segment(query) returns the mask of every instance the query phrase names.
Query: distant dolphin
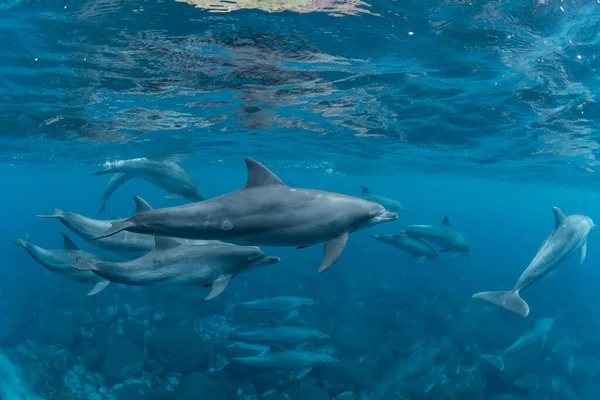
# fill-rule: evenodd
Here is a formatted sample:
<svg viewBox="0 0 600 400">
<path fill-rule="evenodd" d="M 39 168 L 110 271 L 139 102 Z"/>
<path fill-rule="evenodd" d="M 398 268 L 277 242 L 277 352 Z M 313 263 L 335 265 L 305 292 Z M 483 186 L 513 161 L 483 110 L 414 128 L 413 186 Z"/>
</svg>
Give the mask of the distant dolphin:
<svg viewBox="0 0 600 400">
<path fill-rule="evenodd" d="M 48 270 L 76 282 L 96 285 L 87 295 L 90 296 L 99 293 L 109 285 L 109 281 L 101 278 L 90 272 L 76 270 L 70 267 L 71 263 L 75 262 L 78 257 L 84 257 L 96 261 L 101 261 L 103 259 L 90 253 L 83 251 L 74 243 L 70 237 L 61 232 L 64 244 L 64 248 L 59 250 L 47 250 L 22 239 L 18 239 L 12 240 L 13 243 L 24 248 L 38 263 Z"/>
<path fill-rule="evenodd" d="M 404 233 L 403 233 L 393 235 L 389 234 L 375 234 L 370 236 L 377 240 L 400 249 L 412 255 L 410 258 L 420 258 L 417 262 L 418 264 L 422 263 L 425 259 L 429 259 L 439 261 L 437 252 L 435 250 L 430 244 L 420 239 Z"/>
<path fill-rule="evenodd" d="M 495 366 L 500 371 L 504 370 L 504 359 L 520 352 L 526 348 L 539 341 L 542 341 L 542 348 L 544 347 L 547 337 L 548 332 L 551 328 L 554 322 L 553 318 L 548 318 L 537 321 L 533 329 L 523 334 L 518 340 L 505 350 L 498 356 L 486 354 L 482 355 L 481 357 Z"/>
<path fill-rule="evenodd" d="M 400 202 L 396 200 L 383 196 L 372 193 L 367 187 L 361 185 L 361 198 L 375 202 L 382 205 L 386 210 L 397 212 L 402 212 L 407 211 Z"/>
<path fill-rule="evenodd" d="M 222 369 L 229 364 L 233 364 L 253 368 L 283 370 L 292 370 L 299 371 L 295 379 L 300 379 L 308 375 L 313 367 L 332 363 L 336 361 L 331 355 L 308 351 L 290 350 L 289 351 L 271 352 L 266 353 L 255 356 L 245 357 L 240 357 L 232 358 L 218 369 Z"/>
<path fill-rule="evenodd" d="M 246 186 L 242 189 L 202 202 L 144 212 L 117 223 L 97 238 L 104 238 L 125 230 L 138 233 L 194 239 L 216 239 L 238 244 L 274 246 L 296 246 L 300 248 L 325 242 L 325 254 L 317 272 L 325 271 L 338 260 L 352 232 L 384 222 L 396 220 L 398 216 L 376 203 L 355 197 L 317 190 L 289 188 L 282 181 L 263 165 L 251 159 L 246 159 L 248 178 Z"/>
<path fill-rule="evenodd" d="M 289 345 L 295 345 L 318 339 L 327 339 L 329 335 L 317 329 L 299 326 L 274 326 L 246 332 L 230 332 L 226 337 L 231 340 L 262 344 Z"/>
<path fill-rule="evenodd" d="M 116 174 L 110 181 L 102 197 L 102 204 L 99 212 L 105 211 L 106 203 L 112 194 L 121 186 L 130 180 L 136 178 L 140 178 L 153 184 L 172 194 L 166 198 L 174 199 L 185 198 L 191 201 L 203 201 L 205 198 L 200 192 L 194 180 L 189 176 L 185 170 L 175 163 L 171 161 L 152 161 L 145 158 L 122 160 L 105 164 L 106 170 L 91 174 L 93 175 Z"/>
<path fill-rule="evenodd" d="M 71 266 L 80 270 L 91 271 L 102 278 L 112 282 L 137 286 L 212 286 L 210 293 L 206 296 L 205 300 L 213 299 L 222 293 L 234 277 L 240 273 L 256 267 L 274 264 L 280 261 L 279 257 L 266 256 L 259 248 L 255 247 L 224 244 L 185 245 L 171 238 L 156 237 L 155 247 L 153 251 L 137 259 L 126 262 L 104 262 L 92 261 L 81 258 Z"/>
<path fill-rule="evenodd" d="M 470 248 L 462 234 L 457 231 L 451 226 L 447 215 L 445 215 L 441 225 L 411 225 L 405 228 L 404 231 L 408 235 L 429 241 L 441 247 L 440 252 L 453 252 L 455 255 L 462 254 L 470 256 Z"/>
<path fill-rule="evenodd" d="M 65 212 L 59 209 L 55 209 L 53 214 L 49 215 L 38 215 L 39 218 L 56 218 L 67 227 L 81 238 L 94 245 L 100 248 L 122 254 L 127 254 L 140 255 L 148 253 L 154 249 L 155 240 L 153 236 L 124 231 L 112 236 L 96 240 L 92 240 L 93 237 L 100 235 L 114 224 L 123 220 L 98 220 L 89 218 L 75 213 Z M 134 196 L 134 200 L 136 205 L 136 214 L 146 211 L 152 210 L 152 208 L 148 203 L 138 196 Z M 217 241 L 195 241 L 183 239 L 176 239 L 185 244 L 198 244 L 215 242 Z"/>
<path fill-rule="evenodd" d="M 566 217 L 558 207 L 552 207 L 555 218 L 555 229 L 544 242 L 531 262 L 522 274 L 514 287 L 511 291 L 480 292 L 471 297 L 483 299 L 520 314 L 525 318 L 529 313 L 529 306 L 520 296 L 520 292 L 541 279 L 554 270 L 577 249 L 581 248 L 580 265 L 584 261 L 587 248 L 586 244 L 587 236 L 595 227 L 591 218 L 583 215 L 571 215 Z"/>
<path fill-rule="evenodd" d="M 295 310 L 303 306 L 311 306 L 317 304 L 317 302 L 309 298 L 293 296 L 275 296 L 246 302 L 242 302 L 234 304 L 229 304 L 226 308 L 226 312 L 230 311 L 235 308 L 256 311 L 264 311 L 279 312 Z"/>
</svg>

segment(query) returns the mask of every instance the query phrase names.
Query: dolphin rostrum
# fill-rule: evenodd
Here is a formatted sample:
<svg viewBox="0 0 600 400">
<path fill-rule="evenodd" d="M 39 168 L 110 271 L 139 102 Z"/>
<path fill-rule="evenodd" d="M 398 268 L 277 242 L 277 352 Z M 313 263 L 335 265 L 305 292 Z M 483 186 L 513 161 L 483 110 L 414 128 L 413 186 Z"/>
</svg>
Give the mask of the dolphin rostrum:
<svg viewBox="0 0 600 400">
<path fill-rule="evenodd" d="M 140 178 L 149 182 L 163 189 L 172 195 L 166 197 L 173 199 L 185 198 L 191 201 L 201 201 L 205 198 L 200 192 L 194 180 L 189 176 L 185 170 L 175 163 L 171 161 L 154 161 L 143 158 L 122 160 L 105 164 L 105 170 L 91 174 L 94 175 L 115 174 L 109 183 L 102 197 L 102 204 L 99 212 L 105 211 L 106 203 L 112 194 L 121 186 L 133 178 Z"/>
<path fill-rule="evenodd" d="M 514 343 L 508 348 L 503 351 L 499 356 L 487 354 L 483 354 L 481 357 L 492 364 L 500 371 L 504 370 L 504 359 L 520 352 L 526 348 L 539 341 L 542 341 L 542 348 L 544 347 L 547 337 L 548 332 L 551 328 L 554 322 L 553 318 L 546 318 L 537 321 L 533 329 L 525 333 Z"/>
<path fill-rule="evenodd" d="M 13 243 L 24 248 L 32 257 L 36 261 L 45 268 L 52 272 L 77 282 L 96 285 L 87 295 L 90 296 L 99 293 L 107 287 L 110 282 L 88 271 L 78 271 L 70 267 L 71 263 L 75 262 L 78 257 L 85 257 L 91 260 L 100 261 L 103 259 L 90 253 L 85 252 L 78 247 L 68 235 L 61 233 L 63 240 L 63 249 L 50 250 L 42 248 L 23 239 L 18 239 L 12 240 Z"/>
<path fill-rule="evenodd" d="M 397 212 L 402 212 L 407 211 L 399 201 L 381 195 L 375 194 L 366 187 L 361 185 L 361 198 L 375 202 L 382 205 L 387 210 Z"/>
<path fill-rule="evenodd" d="M 416 237 L 413 237 L 405 233 L 395 234 L 396 235 L 386 234 L 375 234 L 370 236 L 377 240 L 400 249 L 412 255 L 410 258 L 418 258 L 418 265 L 426 259 L 429 259 L 439 261 L 437 252 L 430 244 Z"/>
<path fill-rule="evenodd" d="M 238 244 L 263 246 L 295 246 L 301 248 L 325 242 L 325 253 L 317 272 L 325 271 L 338 260 L 352 232 L 384 222 L 396 220 L 398 216 L 376 203 L 356 197 L 316 190 L 292 188 L 287 186 L 273 173 L 255 160 L 247 159 L 248 179 L 244 188 L 221 196 L 196 203 L 144 212 L 117 223 L 97 238 L 104 238 L 125 230 L 138 233 L 193 239 L 222 240 Z"/>
<path fill-rule="evenodd" d="M 122 254 L 131 254 L 139 256 L 147 253 L 153 250 L 155 241 L 153 236 L 124 231 L 112 236 L 96 240 L 90 240 L 101 234 L 111 227 L 112 224 L 120 222 L 122 220 L 98 220 L 89 218 L 75 213 L 65 212 L 59 209 L 55 209 L 53 214 L 49 215 L 38 215 L 39 218 L 56 218 L 64 225 L 81 238 L 94 245 L 100 248 Z M 134 196 L 136 208 L 136 214 L 146 211 L 152 210 L 152 208 L 148 203 L 138 196 Z M 196 244 L 209 243 L 209 241 L 196 241 L 181 239 L 176 239 L 184 244 Z"/>
<path fill-rule="evenodd" d="M 454 229 L 451 225 L 446 214 L 440 225 L 410 225 L 404 229 L 404 233 L 417 238 L 424 239 L 441 247 L 440 252 L 452 252 L 456 255 L 463 254 L 470 256 L 470 248 L 463 235 Z"/>
<path fill-rule="evenodd" d="M 520 314 L 525 318 L 529 313 L 529 306 L 520 296 L 520 292 L 524 290 L 547 275 L 554 270 L 577 249 L 581 248 L 580 265 L 584 261 L 587 249 L 586 242 L 588 234 L 595 228 L 592 219 L 586 216 L 574 214 L 566 217 L 558 207 L 552 207 L 555 218 L 555 228 L 541 246 L 536 255 L 522 274 L 514 287 L 511 291 L 497 291 L 476 293 L 471 297 L 483 299 Z"/>
<path fill-rule="evenodd" d="M 204 300 L 213 299 L 225 290 L 232 278 L 240 273 L 256 267 L 274 264 L 280 261 L 279 257 L 267 256 L 257 247 L 231 245 L 222 243 L 198 245 L 185 245 L 171 238 L 157 237 L 154 250 L 144 256 L 128 262 L 96 262 L 80 258 L 72 267 L 81 270 L 90 271 L 111 282 L 137 286 L 212 286 L 211 291 Z"/>
</svg>

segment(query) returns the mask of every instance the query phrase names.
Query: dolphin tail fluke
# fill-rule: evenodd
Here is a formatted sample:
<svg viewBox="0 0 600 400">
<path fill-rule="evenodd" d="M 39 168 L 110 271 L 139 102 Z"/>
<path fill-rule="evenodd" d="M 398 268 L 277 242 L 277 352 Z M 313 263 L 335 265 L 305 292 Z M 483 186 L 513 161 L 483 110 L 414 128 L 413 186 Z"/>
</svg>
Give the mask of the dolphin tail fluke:
<svg viewBox="0 0 600 400">
<path fill-rule="evenodd" d="M 225 307 L 224 311 L 227 312 L 229 312 L 233 310 L 236 306 L 236 304 L 235 303 L 225 302 Z"/>
<path fill-rule="evenodd" d="M 472 297 L 482 299 L 501 306 L 509 310 L 517 313 L 525 317 L 529 314 L 529 306 L 519 295 L 519 291 L 492 291 L 490 292 L 482 292 L 474 294 Z"/>
<path fill-rule="evenodd" d="M 63 218 L 64 216 L 64 212 L 61 210 L 57 208 L 55 208 L 53 214 L 45 215 L 37 215 L 38 218 Z"/>
<path fill-rule="evenodd" d="M 120 171 L 114 168 L 110 168 L 112 169 L 108 169 L 92 173 L 91 176 L 99 176 L 108 174 L 112 174 L 119 173 Z"/>
<path fill-rule="evenodd" d="M 70 264 L 71 267 L 82 271 L 93 271 L 97 269 L 97 267 L 91 262 L 80 257 L 79 257 L 75 263 L 74 264 Z"/>
<path fill-rule="evenodd" d="M 502 357 L 486 354 L 484 354 L 480 357 L 490 363 L 500 371 L 504 371 L 504 362 L 502 358 Z"/>
<path fill-rule="evenodd" d="M 87 296 L 93 296 L 103 291 L 110 283 L 109 281 L 105 280 L 104 281 L 98 282 L 90 292 L 88 292 Z"/>
<path fill-rule="evenodd" d="M 130 221 L 123 221 L 121 222 L 117 222 L 112 224 L 111 228 L 110 228 L 102 234 L 98 236 L 91 238 L 91 240 L 96 240 L 111 236 L 122 231 L 126 230 L 131 227 L 134 226 L 134 223 Z"/>
<path fill-rule="evenodd" d="M 11 239 L 11 242 L 15 244 L 16 245 L 26 248 L 27 246 L 27 244 L 24 239 L 20 238 L 16 238 L 18 239 Z"/>
</svg>

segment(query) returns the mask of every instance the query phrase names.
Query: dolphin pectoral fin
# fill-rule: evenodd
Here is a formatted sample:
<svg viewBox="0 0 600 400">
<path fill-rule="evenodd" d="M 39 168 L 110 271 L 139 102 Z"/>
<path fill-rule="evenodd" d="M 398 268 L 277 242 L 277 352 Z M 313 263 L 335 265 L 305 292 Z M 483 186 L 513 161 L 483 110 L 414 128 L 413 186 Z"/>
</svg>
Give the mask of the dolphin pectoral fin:
<svg viewBox="0 0 600 400">
<path fill-rule="evenodd" d="M 232 278 L 232 275 L 222 275 L 213 281 L 211 290 L 204 300 L 207 301 L 213 299 L 221 294 L 227 287 Z"/>
<path fill-rule="evenodd" d="M 586 257 L 587 249 L 587 241 L 582 245 L 581 250 L 580 265 L 583 264 L 584 261 Z"/>
<path fill-rule="evenodd" d="M 173 248 L 181 246 L 181 242 L 180 242 L 173 238 L 169 237 L 167 237 L 155 236 L 155 250 L 164 250 Z"/>
<path fill-rule="evenodd" d="M 71 267 L 82 271 L 92 271 L 96 270 L 96 266 L 91 262 L 82 258 L 78 258 L 75 264 L 70 264 Z"/>
<path fill-rule="evenodd" d="M 114 192 L 120 187 L 126 183 L 133 178 L 131 175 L 122 173 L 116 173 L 111 179 L 108 184 L 102 196 L 102 201 L 101 206 L 99 212 L 104 212 L 105 210 L 106 204 L 109 199 Z M 96 173 L 95 175 L 100 175 L 104 173 L 115 173 L 114 169 L 100 173 Z"/>
<path fill-rule="evenodd" d="M 134 223 L 129 221 L 121 221 L 123 222 L 119 222 L 113 223 L 111 227 L 102 234 L 98 236 L 92 238 L 89 240 L 96 240 L 111 236 L 119 232 L 126 230 L 131 227 L 134 226 Z"/>
<path fill-rule="evenodd" d="M 421 256 L 421 258 L 420 256 L 417 262 L 417 264 L 421 264 L 424 260 L 425 262 L 426 257 L 425 256 Z"/>
<path fill-rule="evenodd" d="M 165 196 L 166 199 L 173 200 L 180 200 L 183 198 L 180 195 L 176 194 L 171 194 L 173 195 L 169 195 Z"/>
<path fill-rule="evenodd" d="M 541 350 L 543 350 L 545 346 L 547 339 L 547 332 L 546 332 L 543 337 L 542 339 Z"/>
<path fill-rule="evenodd" d="M 93 296 L 103 291 L 110 283 L 110 282 L 106 280 L 104 281 L 98 282 L 94 287 L 87 295 L 88 296 Z"/>
<path fill-rule="evenodd" d="M 500 371 L 504 371 L 504 362 L 502 358 L 502 357 L 486 354 L 482 354 L 481 358 L 487 361 L 495 367 Z"/>
<path fill-rule="evenodd" d="M 337 261 L 346 245 L 349 235 L 348 233 L 344 233 L 331 239 L 325 243 L 325 253 L 318 271 L 320 273 L 324 271 L 333 265 Z"/>
<path fill-rule="evenodd" d="M 299 344 L 295 347 L 295 350 L 303 350 L 306 346 L 308 342 L 304 342 Z"/>
<path fill-rule="evenodd" d="M 529 314 L 529 306 L 519 295 L 518 289 L 517 291 L 500 291 L 482 292 L 474 294 L 472 297 L 482 299 L 501 306 L 509 310 L 517 313 L 525 317 Z"/>
<path fill-rule="evenodd" d="M 302 379 L 304 378 L 311 372 L 312 368 L 307 368 L 302 370 L 301 370 L 297 373 L 295 378 L 298 379 Z"/>
<path fill-rule="evenodd" d="M 301 246 L 297 246 L 296 249 L 296 250 L 303 249 L 311 246 L 309 245 L 305 245 Z"/>
</svg>

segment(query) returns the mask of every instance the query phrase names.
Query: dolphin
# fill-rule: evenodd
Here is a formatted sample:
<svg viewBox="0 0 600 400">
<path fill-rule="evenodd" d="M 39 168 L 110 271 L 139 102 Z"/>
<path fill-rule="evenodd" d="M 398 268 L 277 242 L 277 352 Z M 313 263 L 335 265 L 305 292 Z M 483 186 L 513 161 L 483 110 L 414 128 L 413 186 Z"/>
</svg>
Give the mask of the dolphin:
<svg viewBox="0 0 600 400">
<path fill-rule="evenodd" d="M 121 160 L 115 162 L 105 163 L 105 170 L 91 174 L 93 175 L 116 174 L 110 181 L 102 197 L 102 201 L 100 212 L 104 211 L 107 202 L 111 195 L 121 186 L 133 178 L 140 178 L 149 182 L 172 194 L 166 198 L 177 199 L 183 198 L 193 201 L 203 201 L 205 198 L 200 192 L 195 181 L 189 176 L 185 170 L 175 163 L 171 161 L 155 161 L 144 158 L 137 159 Z"/>
<path fill-rule="evenodd" d="M 520 314 L 525 318 L 529 313 L 529 306 L 520 296 L 520 292 L 544 277 L 554 270 L 577 249 L 581 248 L 580 265 L 584 261 L 587 249 L 586 243 L 588 234 L 596 227 L 592 219 L 586 216 L 574 214 L 567 217 L 557 206 L 552 208 L 555 219 L 555 227 L 553 231 L 543 243 L 535 256 L 523 273 L 511 291 L 496 291 L 475 293 L 472 297 L 483 299 Z"/>
<path fill-rule="evenodd" d="M 419 258 L 417 264 L 422 263 L 425 259 L 429 259 L 439 261 L 437 252 L 435 250 L 430 244 L 420 239 L 404 233 L 394 235 L 388 234 L 375 234 L 370 236 L 377 240 L 400 249 L 411 254 L 411 258 Z"/>
<path fill-rule="evenodd" d="M 299 371 L 295 378 L 300 379 L 306 376 L 314 366 L 329 364 L 336 361 L 334 357 L 330 355 L 317 352 L 298 350 L 287 350 L 278 352 L 269 352 L 255 356 L 232 358 L 220 367 L 219 370 L 224 368 L 229 364 L 238 365 L 253 368 L 284 370 L 292 370 Z"/>
<path fill-rule="evenodd" d="M 317 339 L 324 339 L 329 337 L 329 335 L 317 329 L 298 326 L 276 326 L 274 327 L 269 327 L 247 332 L 231 332 L 226 336 L 231 340 L 262 344 L 287 345 L 293 345 L 302 344 L 309 341 Z"/>
<path fill-rule="evenodd" d="M 361 185 L 361 198 L 375 202 L 383 206 L 387 210 L 397 212 L 405 212 L 406 210 L 400 202 L 396 200 L 386 197 L 372 193 L 367 187 Z"/>
<path fill-rule="evenodd" d="M 249 177 L 244 188 L 221 196 L 196 203 L 144 212 L 117 223 L 97 238 L 108 237 L 124 230 L 138 233 L 194 239 L 222 240 L 241 245 L 288 246 L 307 247 L 325 241 L 325 253 L 318 270 L 319 273 L 325 271 L 338 260 L 352 232 L 384 222 L 396 220 L 398 215 L 371 201 L 335 193 L 309 189 L 290 188 L 263 165 L 252 159 L 245 159 Z"/>
<path fill-rule="evenodd" d="M 246 302 L 242 302 L 234 304 L 229 304 L 226 308 L 226 312 L 230 311 L 235 308 L 238 308 L 247 310 L 258 311 L 279 312 L 295 310 L 303 306 L 311 306 L 317 304 L 317 302 L 309 298 L 293 296 L 275 296 Z"/>
<path fill-rule="evenodd" d="M 533 329 L 525 333 L 514 343 L 508 348 L 503 351 L 499 356 L 484 354 L 481 357 L 492 364 L 500 371 L 504 370 L 504 358 L 517 354 L 526 348 L 539 341 L 542 341 L 542 348 L 544 347 L 547 337 L 548 332 L 551 328 L 554 322 L 553 318 L 547 318 L 537 321 Z"/>
<path fill-rule="evenodd" d="M 96 240 L 92 240 L 92 238 L 101 234 L 111 227 L 112 224 L 120 222 L 122 220 L 98 220 L 89 218 L 75 213 L 65 212 L 59 209 L 55 209 L 53 214 L 47 215 L 38 215 L 39 218 L 56 218 L 64 225 L 81 238 L 94 245 L 100 248 L 122 254 L 132 254 L 137 256 L 148 253 L 154 249 L 155 240 L 153 236 L 124 231 L 112 236 Z M 138 196 L 134 196 L 136 208 L 136 214 L 146 211 L 152 210 L 152 208 L 148 203 Z M 199 244 L 215 242 L 217 241 L 197 241 L 182 239 L 176 239 L 185 244 Z"/>
<path fill-rule="evenodd" d="M 411 225 L 405 228 L 403 233 L 405 233 L 411 236 L 426 240 L 435 244 L 441 247 L 440 252 L 452 252 L 456 255 L 462 254 L 470 256 L 470 248 L 462 234 L 457 231 L 451 226 L 447 215 L 444 215 L 444 218 L 440 225 Z"/>
<path fill-rule="evenodd" d="M 110 282 L 90 272 L 75 270 L 69 266 L 79 257 L 85 257 L 91 260 L 98 261 L 104 260 L 102 258 L 82 250 L 76 245 L 70 237 L 61 232 L 63 239 L 63 249 L 50 250 L 42 248 L 23 239 L 18 239 L 12 240 L 13 243 L 24 248 L 32 257 L 36 261 L 45 268 L 50 271 L 66 278 L 77 282 L 96 285 L 88 294 L 90 296 L 98 294 L 108 286 Z"/>
<path fill-rule="evenodd" d="M 280 257 L 266 256 L 258 247 L 240 246 L 224 244 L 185 245 L 171 238 L 161 237 L 155 237 L 155 246 L 153 251 L 137 259 L 126 262 L 101 262 L 88 260 L 81 258 L 71 266 L 79 270 L 90 271 L 108 281 L 129 285 L 140 286 L 191 286 L 198 285 L 206 287 L 211 286 L 211 290 L 204 300 L 210 300 L 218 296 L 225 290 L 232 278 L 242 272 L 256 267 L 274 264 L 280 261 Z"/>
</svg>

